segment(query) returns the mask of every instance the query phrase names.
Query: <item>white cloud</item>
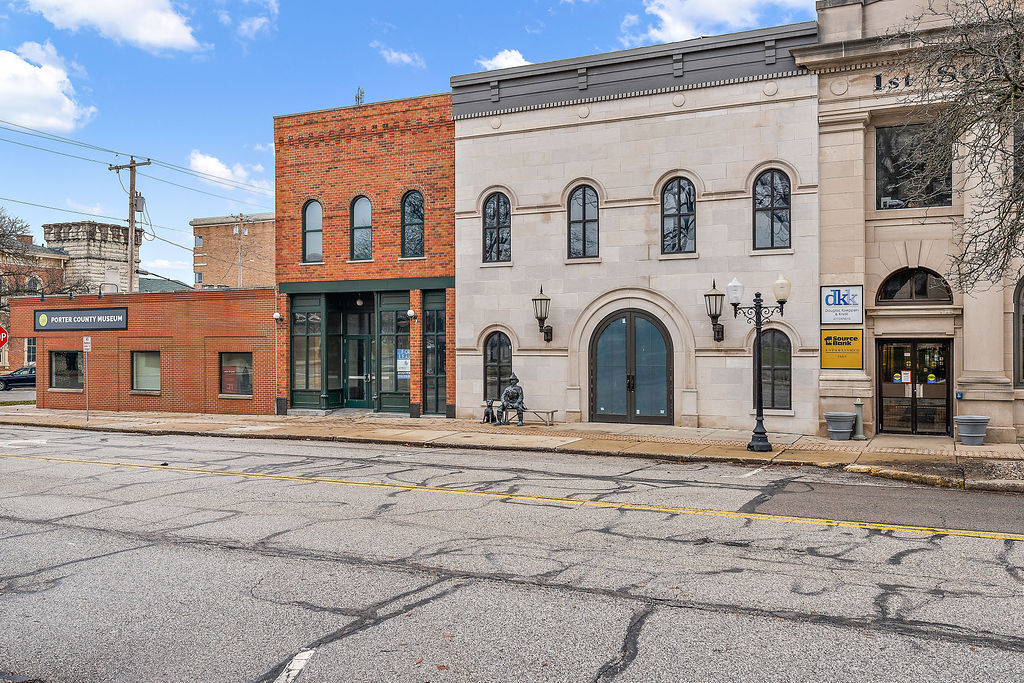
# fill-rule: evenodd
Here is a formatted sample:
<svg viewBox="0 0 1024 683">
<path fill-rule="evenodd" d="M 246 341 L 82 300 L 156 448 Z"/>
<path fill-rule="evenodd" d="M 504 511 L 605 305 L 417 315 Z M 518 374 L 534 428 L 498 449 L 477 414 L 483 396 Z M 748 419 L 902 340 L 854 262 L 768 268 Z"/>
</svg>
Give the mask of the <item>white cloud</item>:
<svg viewBox="0 0 1024 683">
<path fill-rule="evenodd" d="M 804 11 L 813 19 L 814 0 L 715 0 L 643 0 L 644 13 L 653 18 L 652 22 L 642 27 L 640 18 L 634 14 L 627 14 L 622 23 L 620 41 L 627 46 L 678 41 L 700 36 L 747 29 L 762 25 L 762 16 L 772 9 Z"/>
<path fill-rule="evenodd" d="M 211 178 L 204 178 L 204 182 L 222 187 L 231 187 L 231 183 L 244 183 L 272 190 L 270 183 L 263 179 L 255 179 L 251 175 L 261 173 L 265 170 L 261 164 L 247 165 L 236 163 L 230 167 L 215 156 L 201 153 L 197 148 L 191 152 L 189 159 L 189 166 L 193 171 L 229 181 L 225 184 Z"/>
<path fill-rule="evenodd" d="M 247 39 L 253 39 L 260 33 L 265 32 L 269 32 L 271 25 L 271 20 L 265 16 L 255 16 L 244 19 L 240 22 L 237 28 L 238 35 Z"/>
<path fill-rule="evenodd" d="M 193 263 L 179 260 L 157 259 L 143 261 L 141 265 L 143 270 L 154 271 L 164 270 L 183 271 L 193 271 Z"/>
<path fill-rule="evenodd" d="M 257 151 L 264 152 L 269 152 L 273 153 L 275 148 L 273 143 L 268 143 L 264 144 L 262 143 L 258 143 L 254 145 L 253 149 Z"/>
<path fill-rule="evenodd" d="M 222 25 L 229 26 L 233 23 L 230 14 L 225 10 L 221 9 L 216 12 L 218 20 Z"/>
<path fill-rule="evenodd" d="M 522 55 L 519 50 L 513 49 L 506 49 L 499 52 L 490 59 L 482 57 L 475 62 L 486 70 L 490 70 L 501 69 L 531 64 Z"/>
<path fill-rule="evenodd" d="M 375 40 L 370 43 L 369 46 L 378 50 L 379 54 L 383 57 L 388 64 L 398 66 L 410 66 L 418 68 L 426 68 L 426 63 L 417 53 L 413 52 L 412 53 L 397 51 L 386 46 Z"/>
<path fill-rule="evenodd" d="M 53 45 L 48 42 L 44 44 L 25 42 L 17 49 L 17 53 L 0 50 L 0 117 L 21 125 L 59 132 L 68 132 L 88 122 L 96 113 L 96 107 L 82 105 L 77 98 L 63 59 L 58 54 Z"/>
<path fill-rule="evenodd" d="M 195 50 L 200 48 L 186 17 L 176 11 L 169 0 L 24 0 L 30 9 L 41 14 L 57 28 L 75 31 L 84 28 L 92 28 L 105 37 L 120 42 L 125 42 L 150 51 L 171 50 Z"/>
<path fill-rule="evenodd" d="M 82 204 L 69 198 L 65 198 L 65 202 L 69 209 L 81 212 L 102 215 L 113 215 L 100 202 L 93 205 Z"/>
</svg>

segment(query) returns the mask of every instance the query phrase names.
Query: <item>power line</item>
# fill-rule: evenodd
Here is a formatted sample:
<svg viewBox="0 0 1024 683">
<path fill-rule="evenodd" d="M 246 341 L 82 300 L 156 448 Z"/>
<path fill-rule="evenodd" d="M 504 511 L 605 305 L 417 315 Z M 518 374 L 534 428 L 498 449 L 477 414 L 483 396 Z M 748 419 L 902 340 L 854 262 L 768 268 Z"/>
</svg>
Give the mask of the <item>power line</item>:
<svg viewBox="0 0 1024 683">
<path fill-rule="evenodd" d="M 127 223 L 127 219 L 86 212 L 78 211 L 42 204 L 9 198 L 0 197 L 0 202 L 8 202 L 57 211 L 117 221 L 123 223 Z M 194 253 L 194 247 L 189 247 L 156 235 L 154 230 L 151 234 L 153 238 L 160 241 Z M 150 223 L 151 229 L 157 228 L 183 232 L 190 232 L 176 228 Z M 236 262 L 212 256 L 205 256 L 211 260 L 219 261 L 236 266 Z M 252 266 L 242 266 L 252 270 L 268 274 L 274 275 L 274 272 Z"/>
<path fill-rule="evenodd" d="M 162 242 L 178 247 L 187 251 L 194 252 L 194 248 L 188 247 L 159 236 L 154 233 L 153 238 Z M 207 255 L 202 258 L 206 258 L 210 260 L 218 261 L 230 264 L 233 268 L 237 267 L 237 262 Z M 243 266 L 243 268 L 247 268 L 251 270 L 268 274 L 274 275 L 275 272 L 251 266 Z M 154 226 L 158 228 L 162 226 Z"/>
<path fill-rule="evenodd" d="M 266 196 L 272 196 L 271 192 L 264 187 L 211 174 L 139 154 L 133 155 L 79 141 L 59 135 L 53 134 L 9 121 L 0 119 L 0 128 L 22 134 L 90 149 L 127 157 L 134 156 L 146 159 L 157 165 L 179 172 L 214 181 L 232 188 Z"/>
<path fill-rule="evenodd" d="M 160 182 L 214 197 L 236 202 L 252 205 L 269 211 L 274 210 L 263 205 L 243 199 L 234 198 L 183 185 L 166 180 L 147 174 L 139 172 L 138 175 Z"/>
<path fill-rule="evenodd" d="M 0 197 L 0 201 L 5 201 L 30 206 L 81 215 L 111 220 L 115 220 L 121 222 L 126 222 L 126 219 L 86 212 L 67 209 L 41 204 L 18 200 L 10 198 Z"/>
<path fill-rule="evenodd" d="M 90 162 L 107 165 L 107 162 L 75 155 L 21 142 L 16 141 L 4 138 L 0 138 L 0 142 L 5 142 L 33 149 L 52 153 L 67 157 Z"/>
</svg>

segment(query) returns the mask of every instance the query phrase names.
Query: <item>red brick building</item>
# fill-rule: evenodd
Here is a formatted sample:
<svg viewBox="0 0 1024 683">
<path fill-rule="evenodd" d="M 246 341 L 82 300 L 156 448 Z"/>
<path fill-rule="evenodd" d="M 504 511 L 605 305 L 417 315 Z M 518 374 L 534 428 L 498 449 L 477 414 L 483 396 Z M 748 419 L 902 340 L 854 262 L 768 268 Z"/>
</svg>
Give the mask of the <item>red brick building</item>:
<svg viewBox="0 0 1024 683">
<path fill-rule="evenodd" d="M 276 117 L 274 131 L 276 151 L 276 269 L 279 309 L 286 318 L 278 334 L 278 406 L 325 410 L 344 406 L 419 414 L 454 415 L 454 354 L 446 352 L 454 346 L 454 128 L 450 95 L 446 94 Z"/>
<path fill-rule="evenodd" d="M 191 412 L 235 414 L 273 414 L 276 405 L 275 328 L 284 324 L 275 319 L 275 296 L 273 288 L 224 291 L 200 291 L 65 297 L 24 297 L 10 299 L 12 324 L 19 330 L 35 330 L 37 367 L 37 407 L 46 408 L 85 409 L 83 337 L 91 337 L 92 349 L 88 356 L 90 408 L 100 410 Z"/>
</svg>

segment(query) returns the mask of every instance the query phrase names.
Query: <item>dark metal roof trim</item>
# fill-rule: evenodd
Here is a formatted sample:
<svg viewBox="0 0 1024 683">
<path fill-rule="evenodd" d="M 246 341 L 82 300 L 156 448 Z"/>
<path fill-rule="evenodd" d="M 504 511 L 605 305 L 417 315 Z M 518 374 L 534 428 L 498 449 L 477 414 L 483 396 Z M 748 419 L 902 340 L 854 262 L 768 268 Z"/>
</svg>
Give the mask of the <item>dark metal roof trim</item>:
<svg viewBox="0 0 1024 683">
<path fill-rule="evenodd" d="M 567 106 L 665 93 L 692 90 L 731 84 L 801 76 L 807 75 L 811 73 L 808 69 L 801 67 L 795 70 L 752 76 L 712 81 L 676 86 L 634 91 L 611 95 L 599 96 L 513 107 L 506 109 L 494 110 L 456 115 L 452 118 L 459 120 L 506 114 L 555 107 Z"/>
</svg>

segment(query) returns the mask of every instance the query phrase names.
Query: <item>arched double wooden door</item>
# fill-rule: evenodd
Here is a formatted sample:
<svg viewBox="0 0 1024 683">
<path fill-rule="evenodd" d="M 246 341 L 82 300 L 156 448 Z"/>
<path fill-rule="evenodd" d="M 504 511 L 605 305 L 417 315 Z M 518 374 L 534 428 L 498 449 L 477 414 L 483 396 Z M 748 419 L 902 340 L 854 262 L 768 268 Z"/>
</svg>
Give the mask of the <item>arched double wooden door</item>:
<svg viewBox="0 0 1024 683">
<path fill-rule="evenodd" d="M 589 358 L 589 413 L 591 421 L 657 424 L 673 424 L 672 344 L 670 337 L 662 323 L 649 314 L 638 310 L 629 309 L 617 312 L 605 318 L 597 328 L 591 340 Z"/>
</svg>

